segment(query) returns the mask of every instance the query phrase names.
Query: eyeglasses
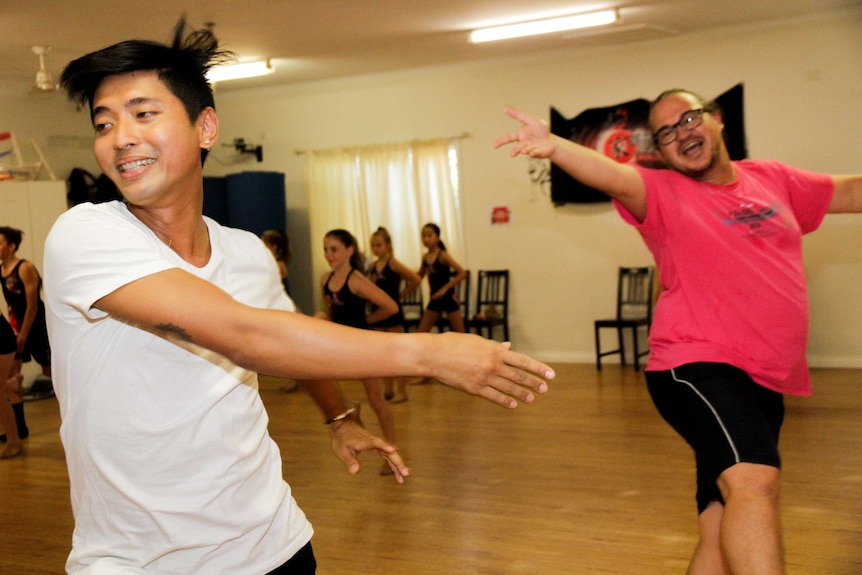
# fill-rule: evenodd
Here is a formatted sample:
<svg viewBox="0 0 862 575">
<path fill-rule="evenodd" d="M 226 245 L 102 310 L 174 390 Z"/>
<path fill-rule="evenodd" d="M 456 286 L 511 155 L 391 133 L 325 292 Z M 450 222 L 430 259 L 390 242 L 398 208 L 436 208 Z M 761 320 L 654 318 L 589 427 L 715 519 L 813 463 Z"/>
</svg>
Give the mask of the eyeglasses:
<svg viewBox="0 0 862 575">
<path fill-rule="evenodd" d="M 681 128 L 686 131 L 691 131 L 701 125 L 702 119 L 703 109 L 694 109 L 686 112 L 681 116 L 679 121 L 672 125 L 667 125 L 656 132 L 653 136 L 656 144 L 667 145 L 673 142 L 677 139 L 677 129 Z"/>
</svg>

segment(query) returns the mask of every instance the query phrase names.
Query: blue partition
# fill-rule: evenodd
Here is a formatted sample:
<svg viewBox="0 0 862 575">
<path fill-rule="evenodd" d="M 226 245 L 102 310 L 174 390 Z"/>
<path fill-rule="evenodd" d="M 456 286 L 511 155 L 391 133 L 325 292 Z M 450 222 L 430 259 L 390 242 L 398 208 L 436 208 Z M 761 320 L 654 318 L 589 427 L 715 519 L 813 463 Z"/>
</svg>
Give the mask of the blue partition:
<svg viewBox="0 0 862 575">
<path fill-rule="evenodd" d="M 249 171 L 226 175 L 226 186 L 228 226 L 247 230 L 259 235 L 266 229 L 286 230 L 285 175 L 280 172 Z"/>
<path fill-rule="evenodd" d="M 203 214 L 224 225 L 229 225 L 226 181 L 224 177 L 203 177 L 203 184 L 204 193 L 203 204 Z"/>
</svg>

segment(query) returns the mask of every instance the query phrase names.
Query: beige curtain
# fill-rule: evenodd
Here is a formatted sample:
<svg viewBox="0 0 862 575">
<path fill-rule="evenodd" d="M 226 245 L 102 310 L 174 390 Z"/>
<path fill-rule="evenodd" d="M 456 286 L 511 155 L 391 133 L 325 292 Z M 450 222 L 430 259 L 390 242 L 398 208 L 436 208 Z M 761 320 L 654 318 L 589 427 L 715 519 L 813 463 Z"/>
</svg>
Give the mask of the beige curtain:
<svg viewBox="0 0 862 575">
<path fill-rule="evenodd" d="M 394 256 L 412 268 L 418 269 L 424 249 L 421 243 L 421 228 L 425 223 L 432 222 L 440 225 L 442 238 L 455 259 L 464 266 L 463 237 L 458 189 L 458 138 L 429 141 L 313 151 L 306 152 L 305 177 L 308 190 L 314 278 L 318 279 L 330 269 L 323 256 L 323 237 L 330 229 L 341 228 L 349 230 L 356 237 L 362 251 L 372 258 L 369 246 L 370 236 L 378 226 L 386 227 L 392 236 Z"/>
</svg>

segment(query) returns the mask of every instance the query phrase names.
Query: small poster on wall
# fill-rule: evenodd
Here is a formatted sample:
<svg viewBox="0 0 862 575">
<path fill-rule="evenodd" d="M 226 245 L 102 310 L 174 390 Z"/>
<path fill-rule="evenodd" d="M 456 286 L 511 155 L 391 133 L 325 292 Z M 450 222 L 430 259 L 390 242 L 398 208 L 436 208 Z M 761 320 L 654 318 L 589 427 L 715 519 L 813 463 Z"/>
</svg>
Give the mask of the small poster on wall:
<svg viewBox="0 0 862 575">
<path fill-rule="evenodd" d="M 493 206 L 490 211 L 490 221 L 491 225 L 509 224 L 511 220 L 511 210 L 509 206 Z"/>
</svg>

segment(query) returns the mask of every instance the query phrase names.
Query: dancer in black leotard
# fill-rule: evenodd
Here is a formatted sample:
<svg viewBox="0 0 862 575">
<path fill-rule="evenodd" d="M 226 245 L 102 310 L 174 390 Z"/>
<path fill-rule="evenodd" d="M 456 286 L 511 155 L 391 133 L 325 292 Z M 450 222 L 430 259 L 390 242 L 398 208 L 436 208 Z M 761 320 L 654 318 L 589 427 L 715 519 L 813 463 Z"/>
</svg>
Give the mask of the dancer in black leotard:
<svg viewBox="0 0 862 575">
<path fill-rule="evenodd" d="M 328 319 L 340 324 L 364 329 L 393 315 L 398 312 L 398 303 L 361 273 L 363 259 L 353 235 L 346 230 L 336 229 L 327 233 L 324 239 L 324 249 L 326 259 L 333 271 L 322 276 L 321 285 L 326 311 L 323 315 Z M 394 444 L 395 438 L 395 429 L 394 420 L 389 406 L 384 396 L 384 383 L 382 377 L 363 380 L 367 398 L 378 419 L 383 437 Z M 387 463 L 381 470 L 381 474 L 392 474 L 391 469 Z M 369 303 L 376 308 L 369 313 Z"/>
<path fill-rule="evenodd" d="M 42 280 L 36 268 L 32 263 L 17 256 L 23 237 L 23 231 L 3 225 L 0 229 L 0 283 L 8 308 L 9 323 L 14 331 L 17 339 L 17 351 L 11 376 L 4 382 L 15 413 L 18 434 L 21 439 L 26 439 L 29 433 L 24 412 L 22 364 L 34 359 L 40 364 L 44 376 L 51 378 L 51 351 L 48 338 L 45 309 L 41 294 Z M 0 436 L 0 441 L 5 441 L 7 436 Z M 4 372 L 3 377 L 10 375 Z"/>
<path fill-rule="evenodd" d="M 436 224 L 428 223 L 422 229 L 422 243 L 428 250 L 424 256 L 422 265 L 419 271 L 420 277 L 429 276 L 430 301 L 422 317 L 418 328 L 418 332 L 430 332 L 443 313 L 447 314 L 452 330 L 458 332 L 465 332 L 464 320 L 454 287 L 466 278 L 466 272 L 450 255 L 440 237 L 440 229 Z M 452 277 L 452 269 L 456 273 Z"/>
<path fill-rule="evenodd" d="M 402 296 L 415 290 L 421 282 L 419 275 L 394 257 L 392 253 L 392 246 L 391 237 L 387 229 L 383 227 L 379 227 L 371 236 L 370 243 L 372 252 L 377 259 L 372 265 L 369 271 L 369 278 L 388 295 L 397 302 L 401 301 Z M 406 378 L 385 378 L 385 386 L 384 397 L 392 403 L 399 403 L 407 401 L 406 384 Z M 397 332 L 404 332 L 403 321 L 404 317 L 399 305 L 399 312 L 369 327 L 380 331 Z M 402 292 L 401 286 L 402 281 L 407 282 Z M 397 392 L 395 390 L 397 381 Z"/>
</svg>

